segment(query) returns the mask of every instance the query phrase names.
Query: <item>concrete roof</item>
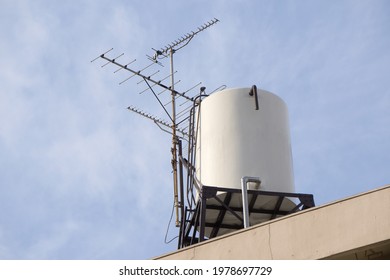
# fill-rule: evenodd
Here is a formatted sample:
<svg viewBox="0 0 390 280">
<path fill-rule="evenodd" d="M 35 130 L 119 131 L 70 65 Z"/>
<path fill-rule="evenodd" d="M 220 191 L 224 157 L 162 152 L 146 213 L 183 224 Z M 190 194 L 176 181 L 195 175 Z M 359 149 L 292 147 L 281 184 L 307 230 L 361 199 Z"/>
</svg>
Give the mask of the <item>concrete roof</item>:
<svg viewBox="0 0 390 280">
<path fill-rule="evenodd" d="M 281 260 L 304 259 L 308 260 L 313 259 L 390 259 L 390 184 L 383 187 L 317 207 L 312 208 L 293 214 L 218 237 L 156 258 L 157 259 L 199 259 L 203 260 L 210 259 L 277 259 Z"/>
</svg>

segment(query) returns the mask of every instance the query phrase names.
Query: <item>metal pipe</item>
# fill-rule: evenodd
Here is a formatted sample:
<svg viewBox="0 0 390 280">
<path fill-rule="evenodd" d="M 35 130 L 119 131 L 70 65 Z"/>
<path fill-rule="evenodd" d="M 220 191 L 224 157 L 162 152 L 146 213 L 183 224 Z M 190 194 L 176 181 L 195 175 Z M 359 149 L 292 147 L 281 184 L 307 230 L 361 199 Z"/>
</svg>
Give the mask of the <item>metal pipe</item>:
<svg viewBox="0 0 390 280">
<path fill-rule="evenodd" d="M 249 215 L 248 193 L 247 192 L 247 184 L 251 182 L 254 183 L 258 183 L 260 186 L 261 182 L 261 181 L 259 177 L 253 177 L 245 176 L 241 178 L 242 195 L 243 211 L 243 218 L 244 228 L 246 228 L 250 226 Z"/>
<path fill-rule="evenodd" d="M 183 168 L 182 153 L 182 141 L 178 139 L 178 144 L 179 152 L 178 150 L 179 160 L 179 177 L 180 197 L 180 202 L 179 200 L 180 208 L 180 215 L 181 213 L 180 221 L 179 240 L 179 245 L 182 241 L 182 237 L 185 230 L 185 224 L 186 216 L 185 218 L 184 199 L 184 191 L 183 172 Z"/>
<path fill-rule="evenodd" d="M 174 84 L 174 79 L 173 58 L 174 50 L 170 47 L 170 55 L 171 85 L 172 109 L 172 164 L 173 172 L 174 194 L 174 203 L 176 215 L 176 227 L 180 226 L 179 212 L 179 208 L 182 205 L 179 205 L 178 191 L 178 187 L 177 160 L 177 150 L 178 140 L 176 136 L 176 105 L 175 100 L 176 96 L 174 88 L 175 82 Z"/>
<path fill-rule="evenodd" d="M 255 109 L 258 110 L 259 110 L 259 105 L 258 96 L 257 89 L 256 85 L 253 85 L 249 93 L 250 96 L 253 96 L 254 94 L 255 100 Z"/>
</svg>

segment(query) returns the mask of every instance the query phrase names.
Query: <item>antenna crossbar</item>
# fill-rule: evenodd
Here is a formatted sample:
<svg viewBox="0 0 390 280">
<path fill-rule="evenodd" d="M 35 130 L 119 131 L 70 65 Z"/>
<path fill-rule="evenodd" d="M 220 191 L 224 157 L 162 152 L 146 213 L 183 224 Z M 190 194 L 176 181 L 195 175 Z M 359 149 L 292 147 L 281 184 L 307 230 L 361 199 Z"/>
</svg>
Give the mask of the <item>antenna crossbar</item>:
<svg viewBox="0 0 390 280">
<path fill-rule="evenodd" d="M 173 126 L 166 121 L 156 117 L 137 108 L 133 106 L 129 106 L 127 109 L 140 115 L 153 121 L 157 124 L 163 125 L 164 126 L 170 129 L 173 129 Z M 188 133 L 181 129 L 176 127 L 176 130 L 184 135 L 188 135 Z"/>
<path fill-rule="evenodd" d="M 158 56 L 162 56 L 165 57 L 169 56 L 171 51 L 173 50 L 175 51 L 182 48 L 188 44 L 192 39 L 195 35 L 201 32 L 207 28 L 215 24 L 219 21 L 216 17 L 210 21 L 198 27 L 196 31 L 192 31 L 189 33 L 172 42 L 163 48 L 159 49 L 160 50 L 152 49 L 156 52 L 153 57 L 154 61 L 157 61 Z M 175 49 L 175 48 L 179 46 L 181 46 L 179 48 Z"/>
<path fill-rule="evenodd" d="M 123 65 L 119 63 L 113 59 L 111 59 L 102 54 L 100 57 L 108 62 L 120 67 L 134 74 L 131 77 L 135 75 L 136 75 L 146 80 L 158 85 L 163 88 L 172 92 L 173 94 L 178 95 L 188 100 L 193 101 L 193 98 L 186 96 L 185 93 L 182 93 L 175 90 L 170 87 L 165 85 L 160 82 L 162 81 L 157 81 L 153 79 L 149 76 L 147 76 L 141 73 L 142 69 L 141 71 L 137 71 L 133 70 L 132 69 L 127 67 L 127 65 Z"/>
</svg>

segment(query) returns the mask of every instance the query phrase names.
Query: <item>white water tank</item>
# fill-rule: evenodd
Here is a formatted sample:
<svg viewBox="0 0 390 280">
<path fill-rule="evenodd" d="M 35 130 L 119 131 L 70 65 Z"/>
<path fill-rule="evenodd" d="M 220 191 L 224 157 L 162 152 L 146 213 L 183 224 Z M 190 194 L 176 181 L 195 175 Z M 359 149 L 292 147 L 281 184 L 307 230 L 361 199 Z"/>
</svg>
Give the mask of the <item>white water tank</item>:
<svg viewBox="0 0 390 280">
<path fill-rule="evenodd" d="M 250 95 L 251 88 L 238 88 L 234 89 L 227 89 L 213 94 L 202 101 L 198 113 L 200 113 L 197 140 L 196 174 L 198 179 L 203 185 L 232 188 L 241 188 L 241 178 L 245 176 L 259 177 L 261 181 L 260 190 L 264 190 L 280 192 L 294 192 L 294 184 L 288 115 L 287 107 L 283 100 L 274 94 L 263 90 L 257 89 L 258 108 L 256 108 L 256 95 Z M 253 184 L 249 189 L 259 187 Z"/>
</svg>

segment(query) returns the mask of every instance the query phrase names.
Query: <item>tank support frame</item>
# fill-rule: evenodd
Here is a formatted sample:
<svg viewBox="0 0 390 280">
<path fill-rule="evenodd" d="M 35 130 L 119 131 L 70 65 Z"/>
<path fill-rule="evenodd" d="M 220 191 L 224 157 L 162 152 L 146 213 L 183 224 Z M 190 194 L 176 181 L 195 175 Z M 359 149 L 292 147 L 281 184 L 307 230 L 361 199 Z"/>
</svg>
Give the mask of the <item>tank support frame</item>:
<svg viewBox="0 0 390 280">
<path fill-rule="evenodd" d="M 202 186 L 195 209 L 185 209 L 185 217 L 189 217 L 181 224 L 178 248 L 183 248 L 224 234 L 223 231 L 230 232 L 244 228 L 243 211 L 243 206 L 234 202 L 242 201 L 242 189 L 236 189 L 210 186 Z M 304 210 L 315 206 L 313 194 L 277 192 L 260 190 L 247 190 L 249 215 L 258 215 L 263 217 L 263 221 L 258 222 L 257 224 Z M 264 199 L 273 202 L 263 205 L 255 205 L 259 199 Z M 286 205 L 286 199 L 290 201 L 288 209 L 283 209 L 283 205 Z M 214 215 L 216 218 L 210 221 L 209 216 Z M 292 205 L 292 200 L 298 201 Z"/>
</svg>

